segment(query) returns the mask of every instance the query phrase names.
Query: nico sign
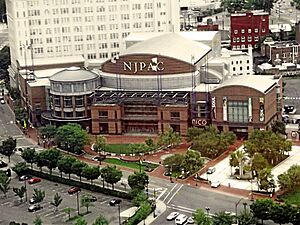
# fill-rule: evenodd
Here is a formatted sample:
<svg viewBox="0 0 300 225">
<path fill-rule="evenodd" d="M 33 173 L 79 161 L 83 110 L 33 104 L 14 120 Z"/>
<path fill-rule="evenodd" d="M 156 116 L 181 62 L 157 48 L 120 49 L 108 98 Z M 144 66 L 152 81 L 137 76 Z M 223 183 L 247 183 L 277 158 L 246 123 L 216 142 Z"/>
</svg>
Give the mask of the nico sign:
<svg viewBox="0 0 300 225">
<path fill-rule="evenodd" d="M 206 126 L 207 125 L 207 121 L 202 119 L 192 119 L 192 125 L 195 126 Z"/>
<path fill-rule="evenodd" d="M 152 58 L 150 63 L 142 62 L 123 62 L 123 70 L 126 71 L 130 71 L 134 73 L 135 74 L 139 72 L 140 71 L 155 71 L 153 72 L 163 71 L 164 69 L 163 62 L 160 61 L 159 62 L 157 57 L 153 58 Z"/>
</svg>

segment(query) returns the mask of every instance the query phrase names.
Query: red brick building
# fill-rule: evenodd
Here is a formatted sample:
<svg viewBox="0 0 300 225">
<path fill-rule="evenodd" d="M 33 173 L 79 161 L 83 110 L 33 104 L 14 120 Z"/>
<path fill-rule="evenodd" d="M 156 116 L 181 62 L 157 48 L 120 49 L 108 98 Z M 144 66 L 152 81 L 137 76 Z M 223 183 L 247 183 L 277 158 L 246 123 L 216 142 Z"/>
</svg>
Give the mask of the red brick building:
<svg viewBox="0 0 300 225">
<path fill-rule="evenodd" d="M 249 47 L 258 48 L 263 37 L 267 36 L 269 33 L 269 17 L 268 13 L 260 11 L 252 11 L 254 12 L 249 12 L 236 14 L 232 14 L 230 24 L 231 22 L 231 46 L 232 50 L 246 49 Z"/>
</svg>

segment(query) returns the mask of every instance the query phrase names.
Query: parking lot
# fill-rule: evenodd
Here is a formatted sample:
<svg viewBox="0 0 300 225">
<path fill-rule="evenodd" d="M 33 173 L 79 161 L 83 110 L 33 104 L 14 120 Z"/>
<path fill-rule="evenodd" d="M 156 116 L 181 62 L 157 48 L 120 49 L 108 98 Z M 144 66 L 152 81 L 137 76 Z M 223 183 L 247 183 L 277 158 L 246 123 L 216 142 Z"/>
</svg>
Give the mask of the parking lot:
<svg viewBox="0 0 300 225">
<path fill-rule="evenodd" d="M 10 186 L 11 187 L 5 198 L 2 194 L 0 200 L 0 205 L 1 209 L 0 214 L 0 224 L 7 224 L 11 221 L 22 222 L 31 224 L 36 215 L 40 216 L 44 224 L 74 224 L 71 222 L 64 222 L 68 219 L 68 215 L 63 210 L 68 207 L 75 209 L 71 214 L 71 217 L 77 215 L 77 194 L 69 195 L 67 192 L 70 186 L 59 184 L 45 180 L 43 180 L 39 183 L 29 185 L 27 182 L 28 200 L 32 197 L 33 189 L 36 188 L 45 191 L 45 199 L 40 204 L 43 208 L 35 212 L 28 212 L 29 203 L 25 202 L 25 196 L 23 199 L 23 203 L 21 203 L 18 196 L 15 196 L 14 192 L 12 191 L 13 187 L 21 187 L 25 183 L 16 178 L 12 178 Z M 80 198 L 85 194 L 90 194 L 96 197 L 97 201 L 93 203 L 93 207 L 88 208 L 91 213 L 83 216 L 90 225 L 96 218 L 100 214 L 104 215 L 112 225 L 115 224 L 119 224 L 118 217 L 118 206 L 109 206 L 109 202 L 113 197 L 104 195 L 100 193 L 93 193 L 86 190 L 82 190 L 79 194 L 79 205 L 80 203 Z M 56 193 L 58 193 L 64 199 L 56 211 L 55 208 L 51 203 Z M 129 201 L 123 199 L 120 206 L 121 212 L 127 210 L 132 206 Z M 80 213 L 86 213 L 86 207 L 80 207 Z"/>
</svg>

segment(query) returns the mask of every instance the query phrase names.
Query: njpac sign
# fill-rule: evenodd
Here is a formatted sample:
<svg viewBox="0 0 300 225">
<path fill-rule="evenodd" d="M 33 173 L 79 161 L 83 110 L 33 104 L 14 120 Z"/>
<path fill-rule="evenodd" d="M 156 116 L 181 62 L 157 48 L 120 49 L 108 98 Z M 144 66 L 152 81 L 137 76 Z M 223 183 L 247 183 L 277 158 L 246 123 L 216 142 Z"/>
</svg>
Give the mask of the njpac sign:
<svg viewBox="0 0 300 225">
<path fill-rule="evenodd" d="M 159 62 L 157 57 L 151 59 L 151 62 L 148 63 L 144 62 L 123 62 L 123 70 L 126 71 L 130 71 L 134 73 L 135 74 L 139 72 L 140 71 L 155 71 L 153 72 L 163 71 L 164 69 L 163 61 L 162 63 L 160 60 Z"/>
</svg>

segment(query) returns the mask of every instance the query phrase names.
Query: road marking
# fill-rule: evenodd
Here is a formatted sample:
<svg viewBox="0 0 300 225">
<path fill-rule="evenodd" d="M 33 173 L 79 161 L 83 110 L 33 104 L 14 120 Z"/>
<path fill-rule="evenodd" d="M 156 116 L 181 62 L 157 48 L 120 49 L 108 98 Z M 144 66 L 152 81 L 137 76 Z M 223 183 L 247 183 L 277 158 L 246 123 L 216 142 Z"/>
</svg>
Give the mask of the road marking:
<svg viewBox="0 0 300 225">
<path fill-rule="evenodd" d="M 195 209 L 185 207 L 172 204 L 171 204 L 166 207 L 181 211 L 189 213 L 191 213 L 191 214 L 195 212 L 197 210 L 193 210 Z"/>
<path fill-rule="evenodd" d="M 183 186 L 183 184 L 181 184 L 181 185 L 175 192 L 171 197 L 167 203 L 168 205 L 171 201 L 180 190 Z"/>
<path fill-rule="evenodd" d="M 177 186 L 179 184 L 175 184 L 173 187 L 166 196 L 163 200 L 164 203 L 167 198 L 171 193 Z"/>
<path fill-rule="evenodd" d="M 1 205 L 4 205 L 2 206 L 7 205 L 8 205 L 12 202 L 4 202 L 6 203 L 1 203 Z"/>
<path fill-rule="evenodd" d="M 158 196 L 157 200 L 158 200 L 164 195 L 167 190 L 167 188 L 165 188 L 163 192 Z"/>
<path fill-rule="evenodd" d="M 103 204 L 109 201 L 107 200 L 100 202 L 100 204 Z"/>
</svg>

